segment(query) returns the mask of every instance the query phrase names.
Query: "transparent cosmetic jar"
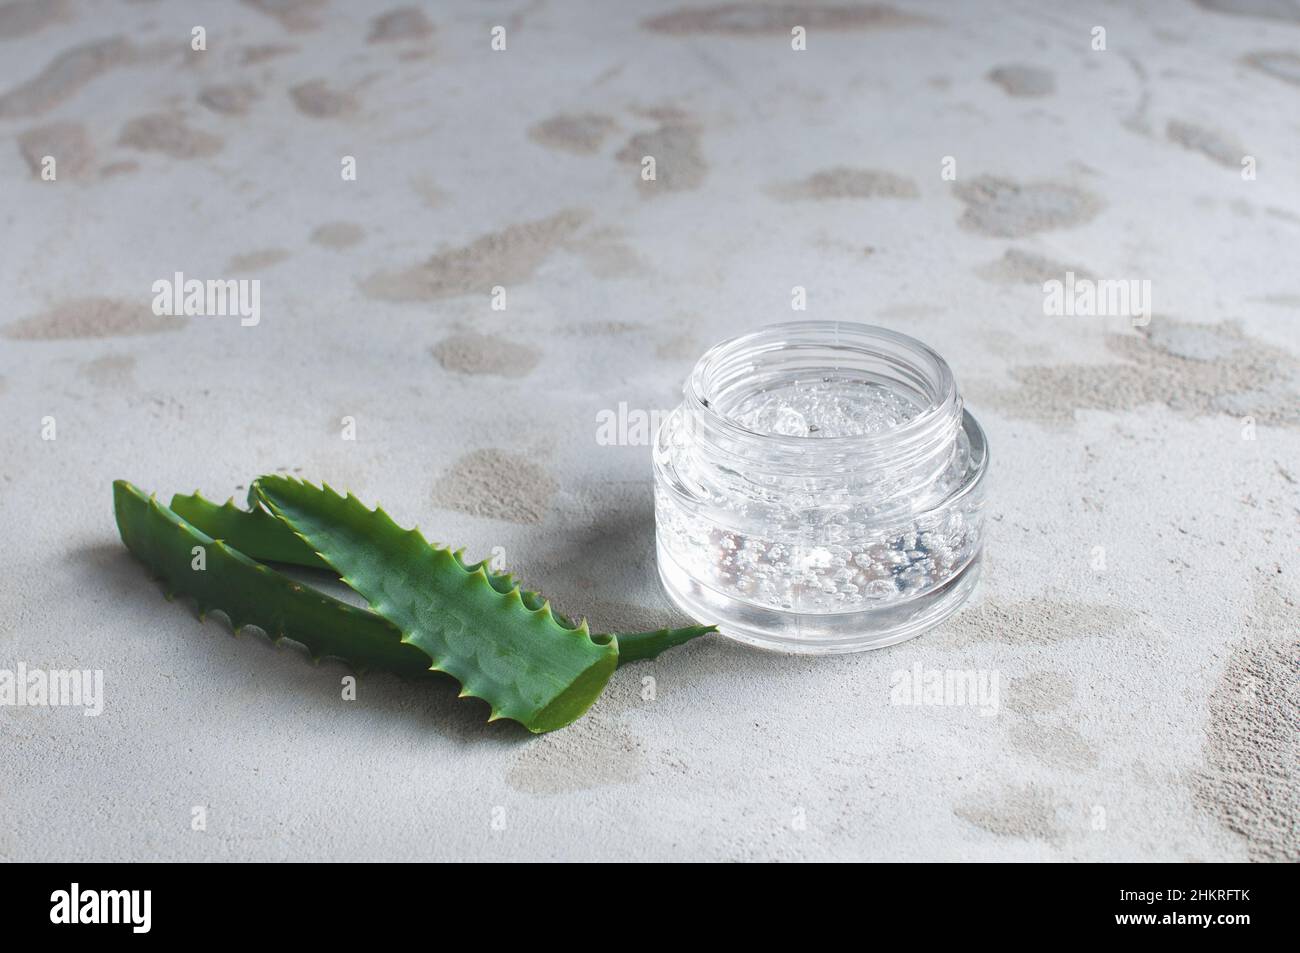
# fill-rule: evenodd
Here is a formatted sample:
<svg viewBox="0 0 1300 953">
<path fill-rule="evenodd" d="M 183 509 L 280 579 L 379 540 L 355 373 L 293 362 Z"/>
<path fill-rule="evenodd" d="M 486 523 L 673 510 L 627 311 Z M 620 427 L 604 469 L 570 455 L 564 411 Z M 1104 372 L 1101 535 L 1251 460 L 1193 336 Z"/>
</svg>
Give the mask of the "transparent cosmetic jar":
<svg viewBox="0 0 1300 953">
<path fill-rule="evenodd" d="M 975 588 L 983 539 L 983 484 L 989 461 L 985 434 L 964 406 L 949 366 L 936 352 L 912 337 L 862 323 L 819 321 L 780 324 L 722 342 L 703 355 L 684 384 L 684 401 L 662 422 L 654 447 L 657 559 L 661 579 L 672 600 L 687 613 L 740 641 L 769 649 L 806 654 L 846 653 L 891 645 L 915 636 L 952 614 Z"/>
</svg>

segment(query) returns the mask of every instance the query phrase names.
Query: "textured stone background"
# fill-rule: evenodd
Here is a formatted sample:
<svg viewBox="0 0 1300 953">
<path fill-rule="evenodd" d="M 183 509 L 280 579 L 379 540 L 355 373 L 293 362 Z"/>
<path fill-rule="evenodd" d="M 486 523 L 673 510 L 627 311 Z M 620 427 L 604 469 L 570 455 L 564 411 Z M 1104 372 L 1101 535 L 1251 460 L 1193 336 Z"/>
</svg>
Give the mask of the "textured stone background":
<svg viewBox="0 0 1300 953">
<path fill-rule="evenodd" d="M 219 3 L 12 0 L 0 3 L 0 403 L 0 667 L 103 668 L 106 712 L 0 707 L 0 859 L 505 858 L 1298 859 L 1296 670 L 1300 388 L 1300 14 L 1287 2 L 1017 3 L 723 7 L 544 0 L 476 4 L 270 0 Z M 656 624 L 672 616 L 654 576 L 648 449 L 596 444 L 598 412 L 671 408 L 694 356 L 718 338 L 789 317 L 792 286 L 808 287 L 808 318 L 862 319 L 915 334 L 945 353 L 990 436 L 993 455 L 987 568 L 978 598 L 949 625 L 890 651 L 824 660 L 767 656 L 715 638 L 618 674 L 588 718 L 538 739 L 437 687 L 368 676 L 355 703 L 340 700 L 341 664 L 319 665 L 167 601 L 116 539 L 109 482 L 124 476 L 150 490 L 239 494 L 258 472 L 280 469 L 343 486 L 481 557 L 499 545 L 512 569 L 603 629 Z M 1118 319 L 1044 317 L 1041 283 L 1064 273 L 1152 281 L 1157 313 L 1144 330 Z M 150 285 L 174 274 L 261 279 L 263 321 L 152 315 Z M 997 671 L 1001 710 L 890 705 L 890 675 L 914 667 Z M 640 183 L 637 161 L 655 154 L 659 180 Z M 58 156 L 57 182 L 35 175 L 44 154 Z M 808 28 L 808 51 L 790 51 L 791 24 Z M 492 25 L 507 27 L 508 51 L 488 50 Z M 507 286 L 508 310 L 490 311 L 488 289 Z M 207 27 L 207 52 L 188 49 L 193 25 Z M 339 176 L 345 154 L 357 156 L 358 181 Z M 957 159 L 957 182 L 940 179 L 941 157 Z M 56 417 L 57 441 L 40 440 L 42 417 Z M 207 807 L 208 830 L 190 830 L 195 805 Z M 1092 26 L 1107 28 L 1107 50 L 1090 49 Z M 356 442 L 340 439 L 341 417 L 357 420 Z M 1257 157 L 1258 179 L 1241 177 L 1241 156 Z"/>
</svg>

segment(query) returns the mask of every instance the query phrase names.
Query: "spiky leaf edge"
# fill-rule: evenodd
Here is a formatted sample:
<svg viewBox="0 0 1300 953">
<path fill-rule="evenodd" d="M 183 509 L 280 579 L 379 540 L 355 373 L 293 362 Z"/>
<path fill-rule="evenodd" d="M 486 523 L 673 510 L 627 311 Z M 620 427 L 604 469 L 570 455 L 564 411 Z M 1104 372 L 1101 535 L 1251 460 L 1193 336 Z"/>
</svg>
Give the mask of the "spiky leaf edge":
<svg viewBox="0 0 1300 953">
<path fill-rule="evenodd" d="M 187 495 L 177 494 L 172 497 L 171 509 L 201 531 L 214 538 L 221 539 L 254 560 L 276 562 L 332 571 L 331 567 L 283 521 L 270 513 L 253 499 L 250 510 L 238 506 L 232 498 L 221 504 L 213 503 L 196 491 Z M 716 625 L 695 625 L 628 633 L 599 633 L 603 636 L 615 635 L 619 648 L 619 666 L 652 659 L 669 649 L 716 631 Z M 462 568 L 471 573 L 483 568 L 493 588 L 504 594 L 519 587 L 522 601 L 530 609 L 538 611 L 547 601 L 540 591 L 524 589 L 512 574 L 492 571 L 488 560 L 472 563 L 465 562 L 463 549 L 452 552 Z M 570 617 L 553 610 L 554 618 L 570 630 L 578 627 Z"/>
</svg>

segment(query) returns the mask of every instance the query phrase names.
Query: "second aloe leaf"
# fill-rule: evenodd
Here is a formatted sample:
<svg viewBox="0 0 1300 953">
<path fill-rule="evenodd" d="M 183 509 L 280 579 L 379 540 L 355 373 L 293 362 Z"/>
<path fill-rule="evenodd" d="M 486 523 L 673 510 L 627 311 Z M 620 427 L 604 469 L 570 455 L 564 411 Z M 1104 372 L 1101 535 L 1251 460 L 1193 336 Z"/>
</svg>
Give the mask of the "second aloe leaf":
<svg viewBox="0 0 1300 953">
<path fill-rule="evenodd" d="M 369 510 L 354 497 L 282 477 L 264 477 L 254 482 L 250 496 L 287 525 L 379 613 L 402 632 L 402 640 L 425 651 L 433 661 L 431 667 L 454 676 L 463 686 L 462 694 L 482 698 L 492 706 L 492 718 L 509 717 L 537 731 L 553 730 L 577 719 L 600 694 L 618 662 L 618 645 L 611 636 L 593 637 L 584 621 L 575 628 L 560 623 L 547 602 L 534 609 L 525 605 L 518 586 L 503 594 L 491 585 L 485 566 L 467 570 L 450 550 L 431 546 L 417 531 L 400 529 L 380 508 Z"/>
</svg>

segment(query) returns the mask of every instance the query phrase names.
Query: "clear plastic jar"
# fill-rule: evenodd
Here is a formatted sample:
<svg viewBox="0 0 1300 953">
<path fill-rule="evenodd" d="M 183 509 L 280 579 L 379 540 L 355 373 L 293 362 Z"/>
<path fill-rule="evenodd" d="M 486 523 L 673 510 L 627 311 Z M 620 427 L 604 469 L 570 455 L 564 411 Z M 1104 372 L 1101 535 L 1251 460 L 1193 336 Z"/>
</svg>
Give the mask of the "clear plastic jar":
<svg viewBox="0 0 1300 953">
<path fill-rule="evenodd" d="M 887 329 L 849 322 L 819 321 L 779 324 L 717 344 L 699 360 L 685 385 L 683 403 L 662 423 L 654 448 L 657 553 L 660 576 L 673 602 L 700 621 L 717 623 L 725 635 L 759 646 L 797 653 L 841 653 L 885 646 L 913 637 L 955 611 L 976 584 L 983 536 L 983 481 L 989 461 L 984 432 L 964 407 L 948 364 L 924 343 Z"/>
</svg>

